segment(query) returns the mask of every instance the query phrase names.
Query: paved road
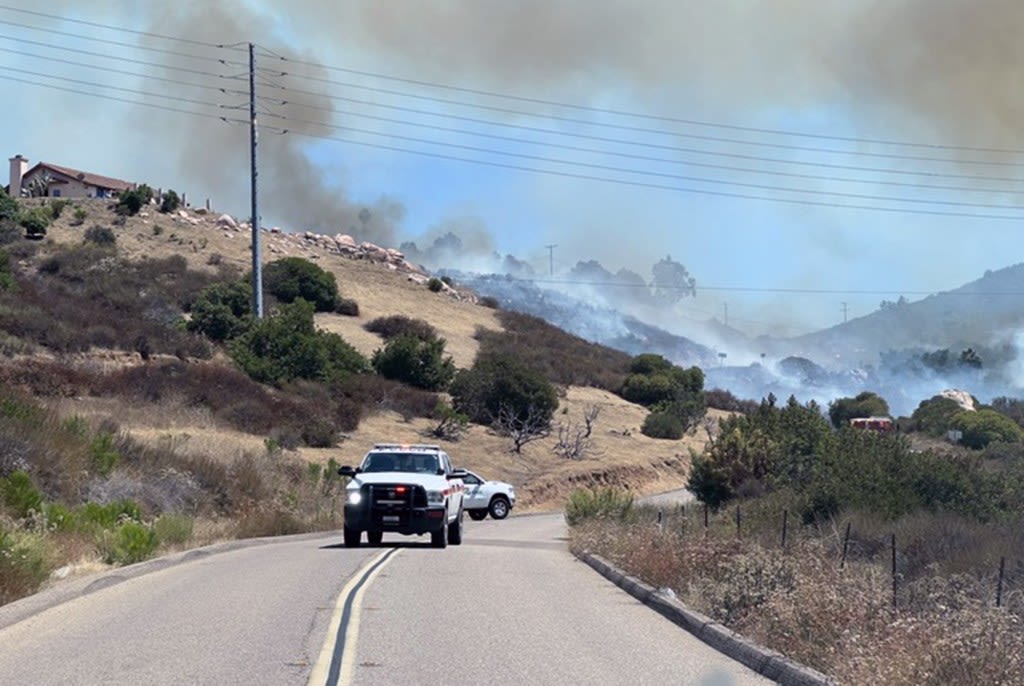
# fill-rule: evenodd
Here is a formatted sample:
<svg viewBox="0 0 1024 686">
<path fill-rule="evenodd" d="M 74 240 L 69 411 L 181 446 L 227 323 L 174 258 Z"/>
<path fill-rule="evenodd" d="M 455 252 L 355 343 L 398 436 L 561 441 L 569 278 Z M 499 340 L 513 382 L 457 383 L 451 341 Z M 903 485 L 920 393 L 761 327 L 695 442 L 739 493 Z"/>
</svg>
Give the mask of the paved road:
<svg viewBox="0 0 1024 686">
<path fill-rule="evenodd" d="M 354 684 L 684 684 L 702 686 L 741 686 L 771 683 L 716 652 L 639 603 L 566 552 L 564 523 L 559 515 L 512 516 L 504 521 L 466 522 L 465 544 L 442 551 L 429 548 L 425 539 L 385 536 L 385 548 L 338 548 L 340 536 L 301 537 L 203 557 L 102 588 L 0 630 L 0 684 L 306 684 L 312 674 Z"/>
</svg>

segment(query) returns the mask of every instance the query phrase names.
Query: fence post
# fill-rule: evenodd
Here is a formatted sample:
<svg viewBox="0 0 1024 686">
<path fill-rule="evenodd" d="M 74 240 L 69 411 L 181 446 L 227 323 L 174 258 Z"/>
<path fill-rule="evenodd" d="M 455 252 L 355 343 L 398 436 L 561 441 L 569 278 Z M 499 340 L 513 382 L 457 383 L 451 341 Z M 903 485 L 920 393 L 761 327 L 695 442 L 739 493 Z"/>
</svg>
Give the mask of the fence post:
<svg viewBox="0 0 1024 686">
<path fill-rule="evenodd" d="M 704 509 L 704 526 L 705 534 L 706 536 L 709 525 L 709 506 L 705 502 Z"/>
<path fill-rule="evenodd" d="M 851 522 L 848 521 L 845 530 L 842 554 L 840 567 L 841 571 L 845 566 L 845 561 L 847 557 L 848 546 L 850 534 L 851 526 Z"/>
<path fill-rule="evenodd" d="M 1001 601 L 1003 589 L 1005 566 L 1005 555 L 1000 560 L 1000 564 L 997 588 L 996 607 L 1001 607 Z"/>
<path fill-rule="evenodd" d="M 663 511 L 659 508 L 657 515 L 657 524 L 659 531 L 663 531 Z"/>
<path fill-rule="evenodd" d="M 741 507 L 737 504 L 736 513 L 736 535 L 738 539 L 741 535 Z"/>
<path fill-rule="evenodd" d="M 782 534 L 782 539 L 781 543 L 784 550 L 786 545 L 788 522 L 788 509 L 784 509 L 783 515 Z"/>
<path fill-rule="evenodd" d="M 897 600 L 896 596 L 897 590 L 896 556 L 896 537 L 894 532 L 891 536 L 891 561 L 892 583 L 892 606 L 896 608 Z"/>
</svg>

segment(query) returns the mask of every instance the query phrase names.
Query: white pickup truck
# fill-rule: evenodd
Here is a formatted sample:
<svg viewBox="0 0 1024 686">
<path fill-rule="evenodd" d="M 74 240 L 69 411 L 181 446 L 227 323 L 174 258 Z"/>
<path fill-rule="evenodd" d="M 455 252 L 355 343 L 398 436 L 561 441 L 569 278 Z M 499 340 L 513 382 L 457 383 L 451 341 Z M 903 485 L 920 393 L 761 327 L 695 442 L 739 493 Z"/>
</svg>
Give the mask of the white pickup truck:
<svg viewBox="0 0 1024 686">
<path fill-rule="evenodd" d="M 345 547 L 357 547 L 365 530 L 370 545 L 380 545 L 385 531 L 406 535 L 430 533 L 432 546 L 444 549 L 448 544 L 459 545 L 462 541 L 462 518 L 465 488 L 462 480 L 468 473 L 453 467 L 449 456 L 437 445 L 380 443 L 366 453 L 359 467 L 343 466 L 338 473 L 350 479 L 346 487 L 343 534 Z"/>
<path fill-rule="evenodd" d="M 489 513 L 492 518 L 500 520 L 507 517 L 516 503 L 516 497 L 514 487 L 510 484 L 505 482 L 485 479 L 478 474 L 467 470 L 463 480 L 465 487 L 465 499 L 464 506 L 471 519 L 478 521 L 485 519 Z"/>
</svg>

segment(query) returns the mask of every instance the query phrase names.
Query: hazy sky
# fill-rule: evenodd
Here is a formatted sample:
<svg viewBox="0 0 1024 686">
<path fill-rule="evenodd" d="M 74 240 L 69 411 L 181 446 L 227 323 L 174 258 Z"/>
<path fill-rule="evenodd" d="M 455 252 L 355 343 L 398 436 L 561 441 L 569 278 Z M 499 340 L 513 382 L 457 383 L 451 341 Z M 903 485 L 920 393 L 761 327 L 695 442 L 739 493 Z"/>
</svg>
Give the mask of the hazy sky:
<svg viewBox="0 0 1024 686">
<path fill-rule="evenodd" d="M 883 300 L 918 299 L 1022 260 L 1024 122 L 1024 4 L 1016 0 L 715 0 L 563 0 L 337 1 L 205 0 L 30 3 L 0 0 L 0 87 L 5 95 L 0 131 L 6 152 L 185 192 L 196 205 L 209 196 L 218 210 L 249 216 L 246 43 L 256 43 L 261 101 L 261 214 L 265 225 L 294 230 L 343 231 L 390 246 L 412 239 L 422 246 L 451 229 L 474 251 L 508 253 L 529 260 L 546 279 L 552 257 L 556 281 L 578 261 L 596 259 L 612 272 L 625 268 L 651 279 L 651 265 L 669 255 L 689 268 L 699 292 L 657 323 L 684 334 L 689 322 L 716 316 L 749 333 L 800 334 L 868 314 Z"/>
</svg>

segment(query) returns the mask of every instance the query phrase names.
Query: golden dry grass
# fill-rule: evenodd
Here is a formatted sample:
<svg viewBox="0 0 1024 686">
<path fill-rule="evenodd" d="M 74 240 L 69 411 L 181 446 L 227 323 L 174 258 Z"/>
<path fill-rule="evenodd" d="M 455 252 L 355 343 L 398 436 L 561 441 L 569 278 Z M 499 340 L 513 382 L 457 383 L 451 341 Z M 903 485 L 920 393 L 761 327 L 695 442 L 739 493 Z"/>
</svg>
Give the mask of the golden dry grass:
<svg viewBox="0 0 1024 686">
<path fill-rule="evenodd" d="M 595 484 L 616 484 L 641 494 L 682 487 L 689 462 L 689 449 L 701 450 L 704 436 L 695 434 L 678 441 L 654 440 L 639 433 L 646 410 L 602 390 L 573 387 L 566 390 L 554 419 L 556 428 L 550 437 L 526 445 L 519 455 L 510 452 L 510 441 L 481 426 L 474 426 L 456 443 L 441 442 L 459 465 L 518 485 L 523 509 L 558 509 L 572 487 Z M 403 315 L 428 321 L 447 341 L 446 349 L 459 368 L 471 366 L 479 346 L 473 334 L 479 329 L 502 330 L 493 310 L 456 295 L 432 292 L 424 285 L 410 280 L 408 274 L 379 263 L 343 256 L 298 236 L 264 232 L 263 241 L 264 262 L 291 255 L 309 259 L 336 276 L 342 296 L 357 301 L 360 311 L 358 318 L 332 314 L 317 314 L 317 326 L 340 335 L 367 356 L 383 344 L 379 336 L 364 330 L 364 323 L 385 315 Z M 79 227 L 71 224 L 74 207 L 66 208 L 61 218 L 48 230 L 47 244 L 79 244 L 86 229 L 97 224 L 114 229 L 120 254 L 130 259 L 183 256 L 194 269 L 216 270 L 215 262 L 245 271 L 251 268 L 250 233 L 216 228 L 217 214 L 163 215 L 150 208 L 117 227 L 105 201 L 81 201 L 89 215 Z M 264 451 L 263 437 L 249 435 L 220 426 L 207 414 L 166 401 L 158 406 L 137 406 L 127 402 L 89 398 L 57 402 L 57 410 L 97 420 L 110 416 L 126 431 L 142 442 L 176 441 L 185 449 L 229 461 L 240 454 Z M 331 457 L 343 464 L 357 462 L 373 442 L 438 442 L 428 436 L 433 424 L 424 418 L 407 422 L 395 413 L 384 412 L 368 417 L 334 449 L 301 448 L 286 455 L 323 464 Z M 600 407 L 589 449 L 581 460 L 568 460 L 554 454 L 558 424 L 582 425 L 584 408 Z M 142 363 L 132 355 L 96 352 L 93 359 L 79 360 L 83 364 L 104 367 Z"/>
</svg>

